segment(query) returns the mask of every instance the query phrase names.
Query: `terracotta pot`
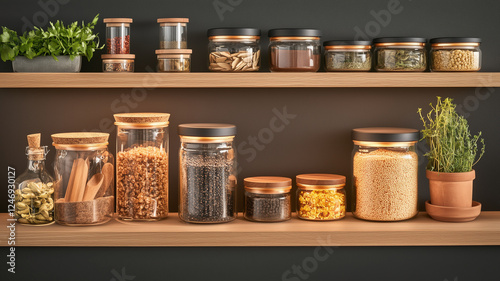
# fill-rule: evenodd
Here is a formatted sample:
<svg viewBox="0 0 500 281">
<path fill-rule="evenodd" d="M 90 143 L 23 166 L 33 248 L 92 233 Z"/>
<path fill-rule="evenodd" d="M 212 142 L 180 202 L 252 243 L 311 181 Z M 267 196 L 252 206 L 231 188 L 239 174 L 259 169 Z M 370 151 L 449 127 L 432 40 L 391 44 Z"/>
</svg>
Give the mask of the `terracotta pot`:
<svg viewBox="0 0 500 281">
<path fill-rule="evenodd" d="M 472 207 L 473 180 L 475 179 L 475 169 L 469 172 L 457 173 L 448 173 L 436 172 L 427 170 L 426 175 L 429 180 L 430 195 L 431 199 L 431 204 L 440 206 L 455 207 Z"/>
</svg>

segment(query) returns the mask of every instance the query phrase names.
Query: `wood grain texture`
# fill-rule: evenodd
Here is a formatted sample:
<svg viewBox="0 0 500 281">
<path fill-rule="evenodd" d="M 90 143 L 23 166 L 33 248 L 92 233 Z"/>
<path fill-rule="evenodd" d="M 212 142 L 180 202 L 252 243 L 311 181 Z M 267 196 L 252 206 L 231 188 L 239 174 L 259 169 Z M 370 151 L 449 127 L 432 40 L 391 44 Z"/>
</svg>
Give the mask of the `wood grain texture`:
<svg viewBox="0 0 500 281">
<path fill-rule="evenodd" d="M 500 73 L 495 72 L 449 73 L 378 73 L 374 72 L 362 73 L 267 73 L 263 72 L 253 73 L 203 73 L 196 73 L 0 73 L 0 88 L 297 88 L 376 87 L 500 87 Z"/>
<path fill-rule="evenodd" d="M 328 222 L 320 222 L 306 221 L 295 218 L 289 221 L 280 223 L 257 223 L 246 221 L 240 217 L 236 221 L 224 224 L 197 225 L 180 222 L 176 213 L 170 214 L 168 219 L 157 222 L 122 222 L 114 220 L 104 225 L 84 227 L 72 227 L 56 225 L 44 226 L 25 226 L 16 224 L 16 246 L 111 247 L 148 247 L 181 246 L 191 247 L 206 246 L 347 246 L 433 246 L 500 245 L 500 211 L 484 212 L 474 221 L 465 223 L 446 223 L 433 220 L 424 213 L 409 221 L 386 223 L 368 222 L 355 219 L 349 214 L 344 220 Z M 9 214 L 3 213 L 0 218 L 3 223 L 0 232 L 2 246 L 7 246 L 8 230 L 6 226 Z"/>
</svg>

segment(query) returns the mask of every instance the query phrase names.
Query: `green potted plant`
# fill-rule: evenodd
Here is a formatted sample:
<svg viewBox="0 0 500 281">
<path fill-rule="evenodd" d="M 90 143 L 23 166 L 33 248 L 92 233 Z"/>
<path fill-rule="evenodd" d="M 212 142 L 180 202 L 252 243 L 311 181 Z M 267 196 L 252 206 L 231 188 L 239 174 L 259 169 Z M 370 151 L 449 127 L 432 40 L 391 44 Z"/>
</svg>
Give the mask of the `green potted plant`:
<svg viewBox="0 0 500 281">
<path fill-rule="evenodd" d="M 8 60 L 12 61 L 13 69 L 14 72 L 79 72 L 81 68 L 81 57 L 84 56 L 90 61 L 95 50 L 103 48 L 99 44 L 98 34 L 94 34 L 93 30 L 98 20 L 98 15 L 96 15 L 92 22 L 85 25 L 83 21 L 80 27 L 76 21 L 66 27 L 61 20 L 49 25 L 46 30 L 36 27 L 32 30 L 19 36 L 17 32 L 2 26 L 2 32 L 0 35 L 0 52 L 1 58 L 4 62 Z"/>
<path fill-rule="evenodd" d="M 475 171 L 473 167 L 484 154 L 485 150 L 484 140 L 481 136 L 481 131 L 476 135 L 471 134 L 467 120 L 456 112 L 456 106 L 451 98 L 442 99 L 438 96 L 436 106 L 430 104 L 431 110 L 424 116 L 420 107 L 418 113 L 423 124 L 422 136 L 426 141 L 430 149 L 425 155 L 428 159 L 428 163 L 425 176 L 429 179 L 430 197 L 430 202 L 426 202 L 426 210 L 433 218 L 444 221 L 466 221 L 473 220 L 480 212 L 480 203 L 472 201 L 473 181 L 475 177 Z M 481 142 L 481 149 L 478 157 L 479 146 Z"/>
</svg>

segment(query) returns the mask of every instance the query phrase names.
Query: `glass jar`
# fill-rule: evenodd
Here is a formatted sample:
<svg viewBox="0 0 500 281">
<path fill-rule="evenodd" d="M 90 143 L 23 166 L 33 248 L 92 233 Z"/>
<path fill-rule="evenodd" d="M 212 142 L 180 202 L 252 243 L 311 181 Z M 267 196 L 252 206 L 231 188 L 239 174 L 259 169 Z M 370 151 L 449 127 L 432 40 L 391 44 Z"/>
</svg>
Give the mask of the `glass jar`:
<svg viewBox="0 0 500 281">
<path fill-rule="evenodd" d="M 286 29 L 275 29 L 269 30 L 268 35 L 270 38 L 269 48 L 270 58 L 270 70 L 273 72 L 315 72 L 319 70 L 321 62 L 321 47 L 320 43 L 321 31 L 314 29 L 304 29 L 288 28 Z"/>
<path fill-rule="evenodd" d="M 191 66 L 191 57 L 192 49 L 182 49 L 166 50 L 160 49 L 162 50 L 156 50 L 157 57 L 158 63 L 158 72 L 190 72 Z"/>
<path fill-rule="evenodd" d="M 160 18 L 156 20 L 160 25 L 159 38 L 160 42 L 159 49 L 187 49 L 187 24 L 190 20 L 187 18 Z"/>
<path fill-rule="evenodd" d="M 61 133 L 52 135 L 53 144 L 56 149 L 56 155 L 54 163 L 54 169 L 56 177 L 55 192 L 55 219 L 58 224 L 76 226 L 101 224 L 107 222 L 112 218 L 114 211 L 114 156 L 108 152 L 108 142 L 109 134 L 105 133 Z"/>
<path fill-rule="evenodd" d="M 374 51 L 375 61 L 375 65 L 374 69 L 377 71 L 406 71 L 421 72 L 426 70 L 427 66 L 427 61 L 425 45 L 426 41 L 426 38 L 404 37 L 390 37 L 386 38 L 377 38 L 373 40 L 375 47 Z"/>
<path fill-rule="evenodd" d="M 258 71 L 260 67 L 260 30 L 253 28 L 216 28 L 212 29 L 209 29 L 207 33 L 209 41 L 208 47 L 209 57 L 209 71 L 215 71 L 242 72 L 254 71 Z"/>
<path fill-rule="evenodd" d="M 114 115 L 117 132 L 116 148 L 117 154 L 117 208 L 118 218 L 122 220 L 154 221 L 166 218 L 168 214 L 168 169 L 169 137 L 168 128 L 170 113 L 122 113 Z"/>
<path fill-rule="evenodd" d="M 236 133 L 236 126 L 229 124 L 212 124 L 202 123 L 200 124 L 181 124 L 178 128 L 181 144 L 179 155 L 180 174 L 179 185 L 180 189 L 179 194 L 179 216 L 183 221 L 193 223 L 222 223 L 234 220 L 237 214 L 236 205 L 236 152 L 233 145 L 233 141 Z"/>
<path fill-rule="evenodd" d="M 244 179 L 245 193 L 245 209 L 244 216 L 246 220 L 261 222 L 277 222 L 289 220 L 291 217 L 291 199 L 290 192 L 292 182 L 290 178 L 282 177 L 272 177 L 264 176 L 262 177 L 250 177 Z"/>
<path fill-rule="evenodd" d="M 106 38 L 107 54 L 130 54 L 130 24 L 134 21 L 130 18 L 106 18 L 102 20 L 106 25 Z"/>
<path fill-rule="evenodd" d="M 326 71 L 370 71 L 372 64 L 371 46 L 372 42 L 370 41 L 357 41 L 335 40 L 327 41 L 323 43 L 324 48 L 325 66 Z"/>
<path fill-rule="evenodd" d="M 479 38 L 451 37 L 452 38 L 435 38 L 430 40 L 431 47 L 430 54 L 430 71 L 479 71 L 481 67 L 482 54 L 480 48 L 481 39 Z"/>
<path fill-rule="evenodd" d="M 375 127 L 354 129 L 352 133 L 354 145 L 353 156 L 353 213 L 355 217 L 366 220 L 375 221 L 399 221 L 412 218 L 417 214 L 418 188 L 418 157 L 414 147 L 419 139 L 419 131 L 414 129 L 396 128 L 381 128 Z"/>
<path fill-rule="evenodd" d="M 134 65 L 135 55 L 131 54 L 116 54 L 112 55 L 108 54 L 103 54 L 101 57 L 103 61 L 102 63 L 103 67 L 103 72 L 134 72 Z"/>
<path fill-rule="evenodd" d="M 346 195 L 344 187 L 346 180 L 345 176 L 332 174 L 304 174 L 296 176 L 297 188 L 297 216 L 302 219 L 308 220 L 323 221 L 339 220 L 345 217 L 346 209 Z"/>
<path fill-rule="evenodd" d="M 28 135 L 28 147 L 26 147 L 26 153 L 28 160 L 28 166 L 26 170 L 14 180 L 14 184 L 15 218 L 19 223 L 29 225 L 46 225 L 54 223 L 54 178 L 49 174 L 45 168 L 46 155 L 48 152 L 47 146 L 40 146 L 40 142 L 41 134 Z"/>
</svg>

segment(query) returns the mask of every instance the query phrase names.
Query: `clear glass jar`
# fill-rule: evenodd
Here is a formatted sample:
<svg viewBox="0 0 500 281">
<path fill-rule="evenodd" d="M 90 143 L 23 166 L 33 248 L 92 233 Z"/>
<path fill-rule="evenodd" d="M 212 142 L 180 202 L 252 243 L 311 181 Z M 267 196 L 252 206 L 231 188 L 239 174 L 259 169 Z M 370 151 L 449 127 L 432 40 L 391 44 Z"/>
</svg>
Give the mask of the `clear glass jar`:
<svg viewBox="0 0 500 281">
<path fill-rule="evenodd" d="M 425 46 L 426 40 L 425 38 L 408 37 L 389 37 L 387 38 L 377 38 L 373 40 L 375 47 L 374 51 L 375 63 L 374 69 L 377 71 L 397 71 L 422 72 L 426 70 L 427 66 L 427 59 Z"/>
<path fill-rule="evenodd" d="M 113 55 L 107 54 L 103 54 L 101 57 L 103 61 L 102 64 L 103 68 L 103 72 L 134 72 L 135 59 L 135 55 L 131 54 L 117 54 Z"/>
<path fill-rule="evenodd" d="M 209 29 L 207 33 L 209 41 L 208 47 L 209 57 L 209 70 L 217 72 L 221 71 L 234 72 L 239 72 L 258 71 L 260 67 L 260 30 L 253 28 L 215 28 L 213 29 Z"/>
<path fill-rule="evenodd" d="M 156 22 L 160 24 L 159 35 L 159 42 L 160 40 L 159 49 L 187 49 L 187 24 L 190 20 L 187 18 L 159 18 Z"/>
<path fill-rule="evenodd" d="M 297 216 L 302 219 L 308 220 L 323 221 L 339 220 L 345 217 L 346 209 L 346 195 L 344 187 L 346 180 L 345 176 L 332 174 L 304 174 L 296 176 L 297 188 Z"/>
<path fill-rule="evenodd" d="M 302 29 L 288 28 L 286 29 L 275 29 L 269 30 L 268 35 L 270 38 L 269 48 L 270 58 L 270 70 L 273 72 L 315 72 L 319 70 L 321 62 L 321 46 L 320 42 L 321 32 L 315 29 Z"/>
<path fill-rule="evenodd" d="M 245 209 L 244 216 L 247 220 L 259 222 L 277 222 L 289 220 L 291 217 L 291 199 L 290 192 L 292 182 L 290 178 L 282 177 L 265 177 L 250 177 L 244 179 L 245 193 Z"/>
<path fill-rule="evenodd" d="M 114 115 L 117 132 L 117 170 L 117 208 L 118 218 L 122 220 L 154 221 L 166 218 L 168 214 L 168 173 L 169 137 L 168 128 L 170 113 L 123 113 Z"/>
<path fill-rule="evenodd" d="M 114 157 L 108 150 L 108 142 L 109 134 L 105 133 L 61 133 L 52 135 L 53 144 L 56 149 L 56 155 L 54 163 L 54 169 L 56 178 L 55 191 L 55 219 L 57 223 L 64 225 L 78 226 L 85 225 L 95 225 L 107 222 L 112 218 L 114 211 Z"/>
<path fill-rule="evenodd" d="M 54 223 L 54 178 L 49 174 L 45 168 L 46 154 L 49 152 L 47 146 L 40 146 L 40 134 L 28 135 L 28 141 L 29 145 L 26 149 L 26 153 L 28 160 L 28 166 L 26 170 L 16 178 L 14 185 L 15 217 L 19 223 L 29 225 L 46 225 Z"/>
<path fill-rule="evenodd" d="M 431 47 L 430 54 L 430 71 L 479 71 L 481 68 L 482 53 L 480 47 L 481 39 L 479 38 L 451 37 L 452 38 L 435 38 L 430 40 Z"/>
<path fill-rule="evenodd" d="M 324 48 L 325 66 L 326 71 L 370 71 L 372 66 L 371 41 L 357 41 L 335 40 L 327 41 L 323 43 Z"/>
<path fill-rule="evenodd" d="M 191 57 L 192 49 L 176 49 L 174 50 L 156 50 L 157 57 L 158 63 L 157 68 L 158 72 L 190 72 L 191 68 Z"/>
<path fill-rule="evenodd" d="M 102 20 L 106 25 L 106 38 L 107 54 L 130 54 L 130 24 L 134 21 L 130 18 L 107 18 Z"/>
<path fill-rule="evenodd" d="M 193 223 L 220 223 L 232 221 L 237 217 L 236 200 L 237 173 L 236 168 L 236 153 L 233 143 L 236 132 L 236 126 L 228 124 L 213 124 L 202 123 L 198 124 L 181 124 L 178 128 L 181 144 L 179 155 L 180 174 L 179 185 L 179 216 L 183 221 Z"/>
<path fill-rule="evenodd" d="M 382 128 L 376 127 L 353 129 L 352 136 L 354 144 L 353 156 L 353 197 L 352 208 L 354 216 L 361 219 L 373 221 L 399 221 L 412 218 L 417 214 L 418 188 L 418 157 L 414 147 L 419 139 L 419 131 L 414 129 L 396 128 Z"/>
</svg>

